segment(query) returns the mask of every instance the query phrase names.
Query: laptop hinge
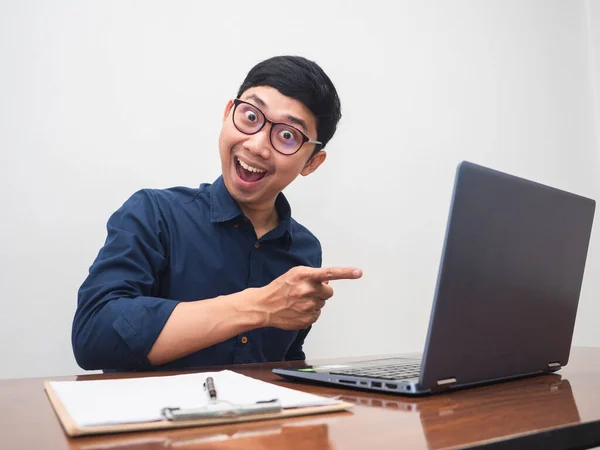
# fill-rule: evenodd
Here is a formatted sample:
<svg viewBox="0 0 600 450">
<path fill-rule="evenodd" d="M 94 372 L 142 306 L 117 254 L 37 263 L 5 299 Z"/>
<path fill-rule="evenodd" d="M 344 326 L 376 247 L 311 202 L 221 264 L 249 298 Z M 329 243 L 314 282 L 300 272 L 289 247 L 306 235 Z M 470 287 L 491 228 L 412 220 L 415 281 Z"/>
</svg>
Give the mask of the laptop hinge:
<svg viewBox="0 0 600 450">
<path fill-rule="evenodd" d="M 548 363 L 548 369 L 553 370 L 559 370 L 561 368 L 561 364 L 558 362 L 551 362 L 553 363 Z"/>
<path fill-rule="evenodd" d="M 456 383 L 457 382 L 456 378 L 448 378 L 446 379 L 442 379 L 437 381 L 437 385 L 440 386 L 445 386 Z"/>
</svg>

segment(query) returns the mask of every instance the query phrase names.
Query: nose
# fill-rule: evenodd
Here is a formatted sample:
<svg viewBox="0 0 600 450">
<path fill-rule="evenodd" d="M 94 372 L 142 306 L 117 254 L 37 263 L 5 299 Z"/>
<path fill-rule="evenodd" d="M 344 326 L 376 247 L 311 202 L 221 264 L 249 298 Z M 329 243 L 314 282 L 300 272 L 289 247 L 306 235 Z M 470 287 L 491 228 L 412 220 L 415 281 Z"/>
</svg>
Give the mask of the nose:
<svg viewBox="0 0 600 450">
<path fill-rule="evenodd" d="M 259 132 L 253 135 L 249 135 L 244 144 L 244 147 L 252 154 L 266 160 L 270 158 L 272 149 L 270 139 L 270 124 L 266 124 Z"/>
</svg>

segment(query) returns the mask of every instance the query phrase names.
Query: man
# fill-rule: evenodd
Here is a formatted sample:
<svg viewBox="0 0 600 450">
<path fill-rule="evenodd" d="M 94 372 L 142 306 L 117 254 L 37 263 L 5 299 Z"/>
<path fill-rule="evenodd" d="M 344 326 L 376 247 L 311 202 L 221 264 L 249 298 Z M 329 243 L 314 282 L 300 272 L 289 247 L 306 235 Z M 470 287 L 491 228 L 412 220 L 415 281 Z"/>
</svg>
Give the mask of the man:
<svg viewBox="0 0 600 450">
<path fill-rule="evenodd" d="M 360 278 L 362 271 L 351 268 L 321 268 L 321 244 L 308 230 L 291 218 L 291 209 L 282 192 L 298 175 L 308 176 L 324 162 L 326 155 L 323 149 L 334 133 L 341 115 L 339 98 L 332 82 L 316 63 L 300 57 L 283 56 L 265 60 L 251 69 L 239 90 L 237 97 L 226 104 L 219 142 L 222 174 L 213 184 L 202 184 L 199 189 L 177 188 L 158 190 L 142 190 L 134 194 L 108 220 L 106 241 L 79 291 L 72 332 L 73 350 L 81 368 L 113 371 L 176 369 L 213 365 L 304 359 L 302 345 L 311 325 L 319 318 L 322 306 L 334 294 L 328 280 Z"/>
</svg>

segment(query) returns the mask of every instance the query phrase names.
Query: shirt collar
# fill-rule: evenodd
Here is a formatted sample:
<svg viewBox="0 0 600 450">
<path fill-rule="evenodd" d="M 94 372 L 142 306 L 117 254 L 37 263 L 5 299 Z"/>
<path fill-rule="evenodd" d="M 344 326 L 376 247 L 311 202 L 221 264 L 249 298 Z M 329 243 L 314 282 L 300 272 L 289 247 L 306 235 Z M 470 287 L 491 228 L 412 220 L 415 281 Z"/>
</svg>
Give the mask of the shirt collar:
<svg viewBox="0 0 600 450">
<path fill-rule="evenodd" d="M 210 186 L 211 222 L 226 222 L 244 214 L 226 188 L 222 175 Z M 277 236 L 281 236 L 286 234 L 291 238 L 292 236 L 291 219 L 291 206 L 282 192 L 277 197 L 275 203 L 275 208 L 278 214 L 280 222 L 277 228 L 271 232 Z"/>
</svg>

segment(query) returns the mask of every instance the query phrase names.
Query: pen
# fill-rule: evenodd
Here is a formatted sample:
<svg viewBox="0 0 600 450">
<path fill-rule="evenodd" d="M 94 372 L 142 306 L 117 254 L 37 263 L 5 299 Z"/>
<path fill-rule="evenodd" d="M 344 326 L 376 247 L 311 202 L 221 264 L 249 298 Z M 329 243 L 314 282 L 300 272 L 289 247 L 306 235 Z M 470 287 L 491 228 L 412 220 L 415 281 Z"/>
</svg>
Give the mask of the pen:
<svg viewBox="0 0 600 450">
<path fill-rule="evenodd" d="M 214 381 L 212 377 L 207 377 L 204 386 L 208 393 L 210 400 L 216 400 L 217 398 L 217 393 L 215 388 Z"/>
</svg>

